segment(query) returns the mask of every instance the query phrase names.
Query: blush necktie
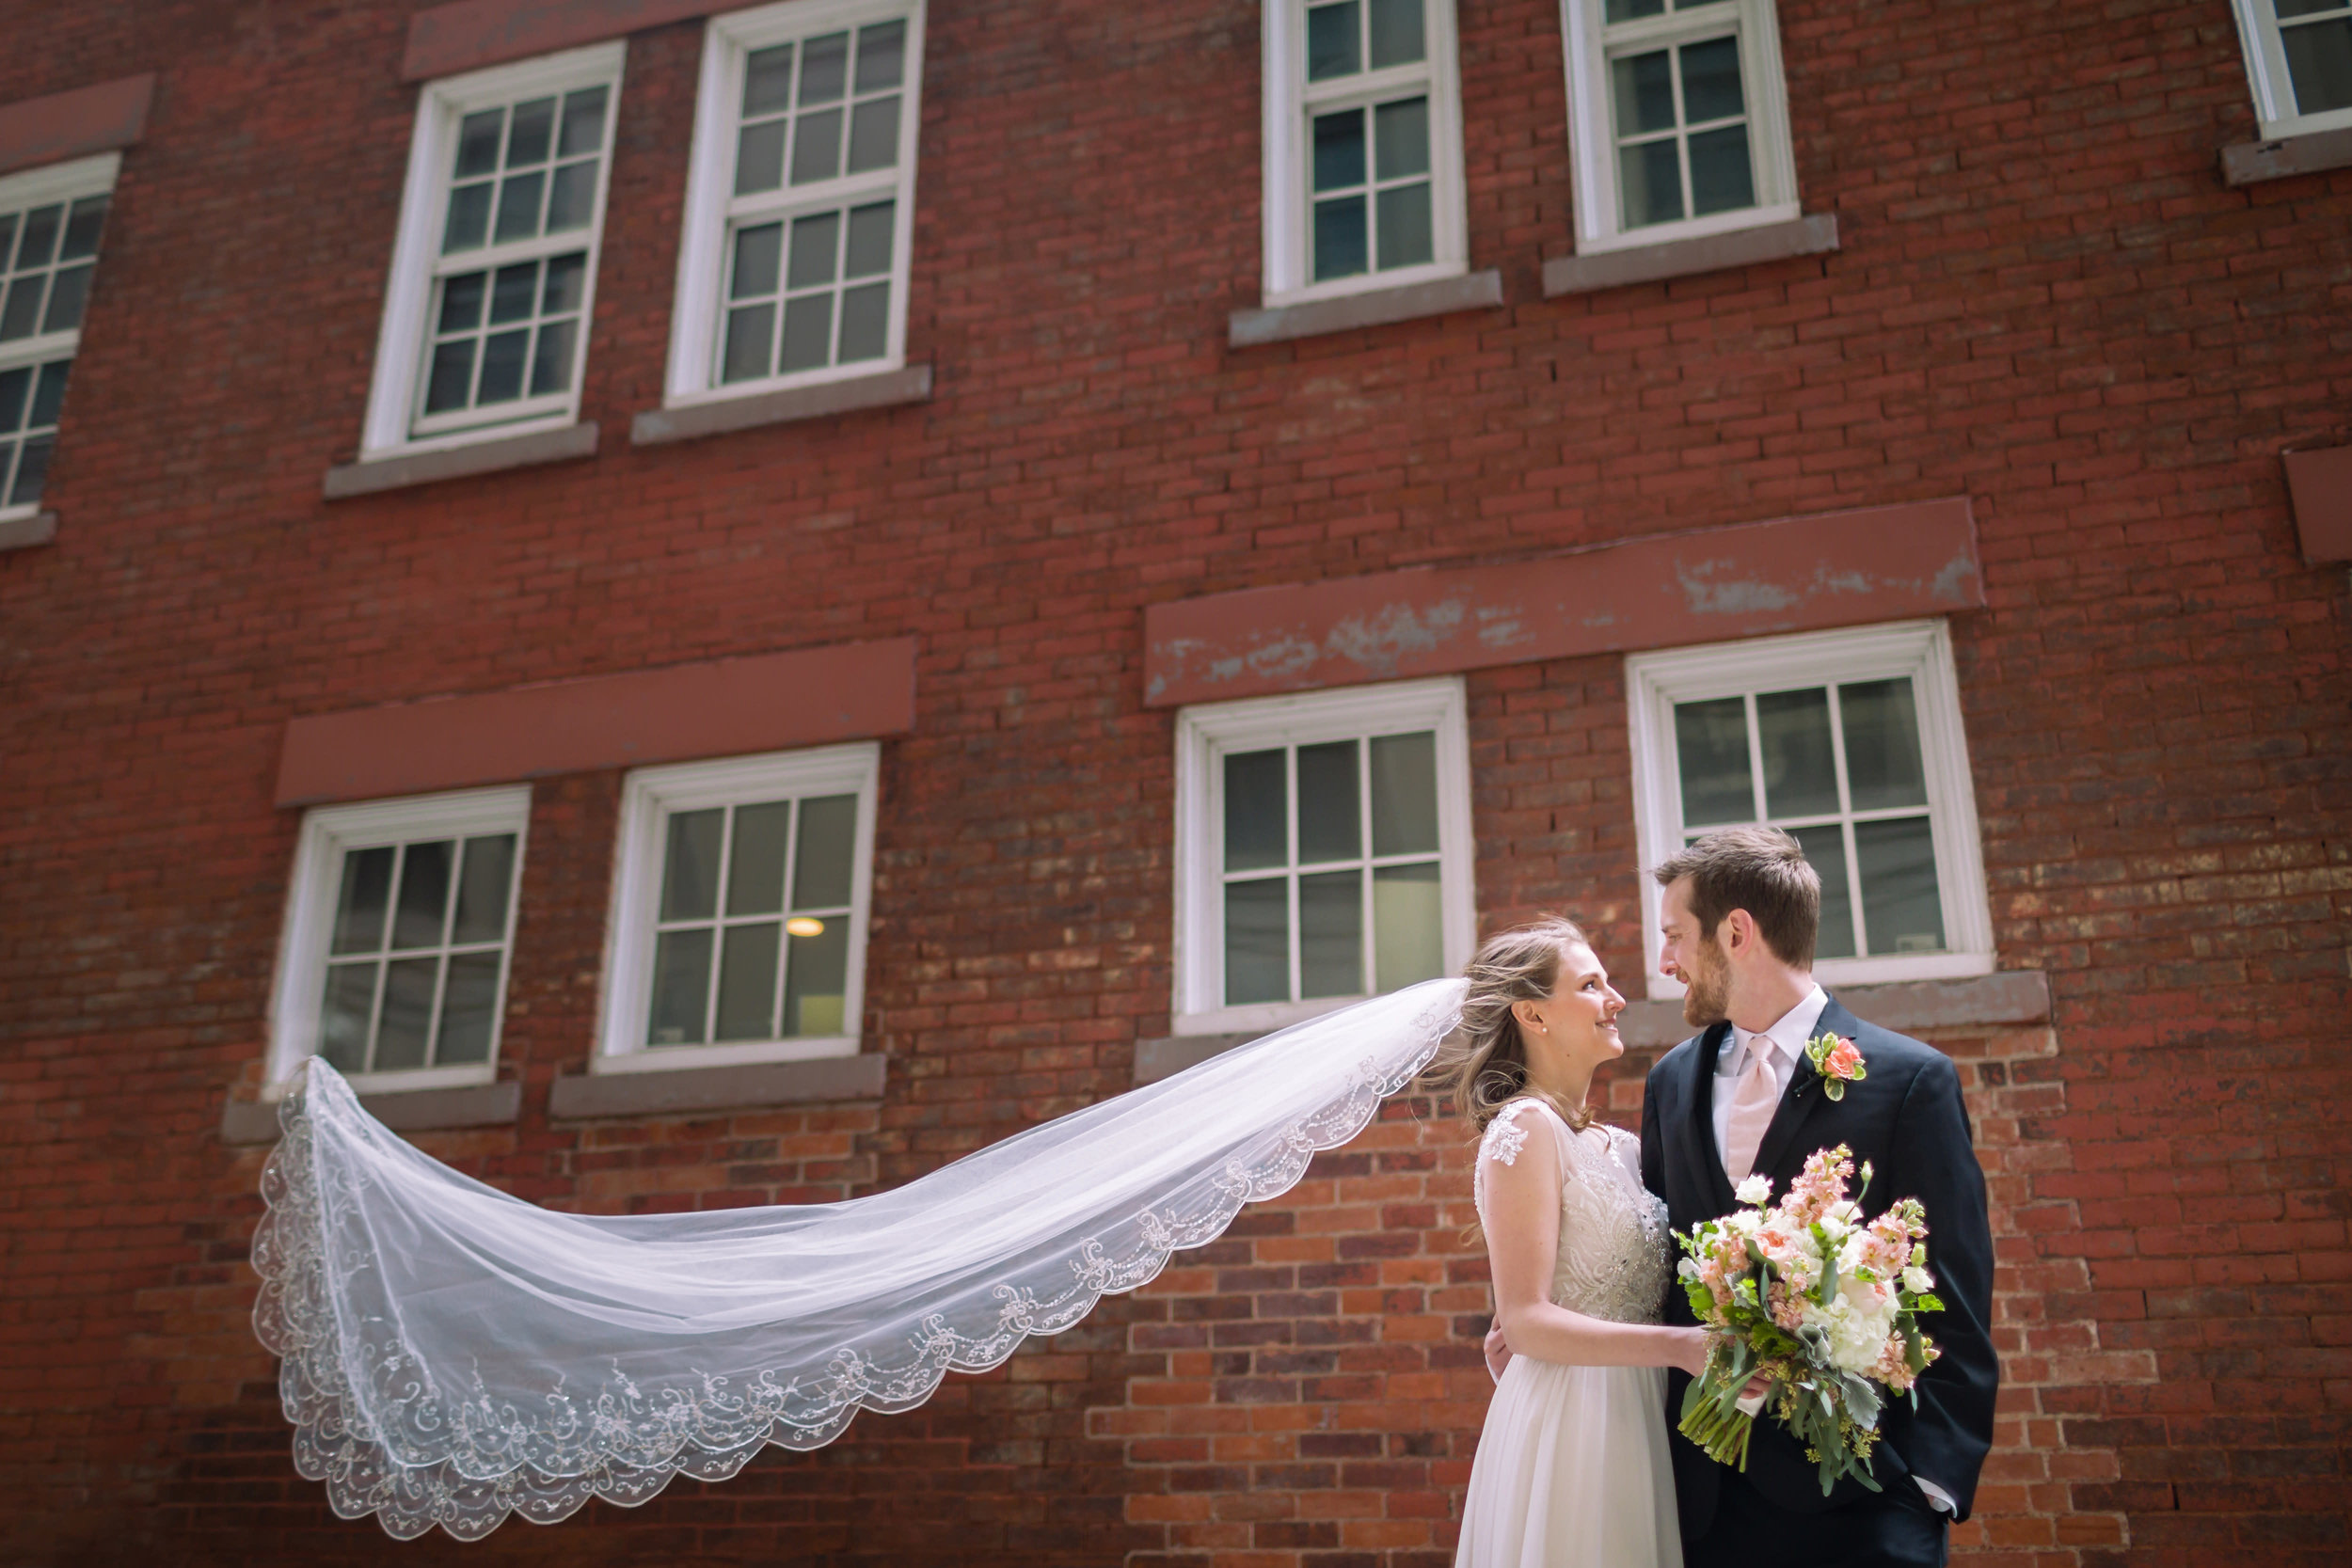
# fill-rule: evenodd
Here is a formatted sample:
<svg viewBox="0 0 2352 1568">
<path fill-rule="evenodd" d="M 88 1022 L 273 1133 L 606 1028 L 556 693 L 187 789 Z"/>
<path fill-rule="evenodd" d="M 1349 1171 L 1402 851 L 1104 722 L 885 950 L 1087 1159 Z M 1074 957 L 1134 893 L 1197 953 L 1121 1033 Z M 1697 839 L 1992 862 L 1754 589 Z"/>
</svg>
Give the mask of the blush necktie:
<svg viewBox="0 0 2352 1568">
<path fill-rule="evenodd" d="M 1769 1037 L 1759 1035 L 1748 1037 L 1748 1057 L 1735 1089 L 1725 1135 L 1726 1173 L 1735 1183 L 1751 1173 L 1760 1145 L 1776 1109 L 1779 1093 L 1772 1068 L 1775 1046 Z"/>
</svg>

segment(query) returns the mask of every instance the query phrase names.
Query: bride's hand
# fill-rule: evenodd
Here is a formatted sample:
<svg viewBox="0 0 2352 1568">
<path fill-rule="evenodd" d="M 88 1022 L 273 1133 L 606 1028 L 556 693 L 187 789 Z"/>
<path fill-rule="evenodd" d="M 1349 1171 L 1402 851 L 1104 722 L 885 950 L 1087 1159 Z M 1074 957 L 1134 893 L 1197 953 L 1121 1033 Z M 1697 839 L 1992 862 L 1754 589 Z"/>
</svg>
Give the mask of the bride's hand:
<svg viewBox="0 0 2352 1568">
<path fill-rule="evenodd" d="M 1487 1332 L 1483 1343 L 1484 1357 L 1491 1377 L 1498 1383 L 1514 1354 L 1508 1345 L 1499 1322 Z"/>
<path fill-rule="evenodd" d="M 1701 1375 L 1706 1369 L 1712 1337 L 1708 1330 L 1694 1326 L 1681 1331 L 1677 1356 L 1672 1365 L 1694 1377 Z"/>
</svg>

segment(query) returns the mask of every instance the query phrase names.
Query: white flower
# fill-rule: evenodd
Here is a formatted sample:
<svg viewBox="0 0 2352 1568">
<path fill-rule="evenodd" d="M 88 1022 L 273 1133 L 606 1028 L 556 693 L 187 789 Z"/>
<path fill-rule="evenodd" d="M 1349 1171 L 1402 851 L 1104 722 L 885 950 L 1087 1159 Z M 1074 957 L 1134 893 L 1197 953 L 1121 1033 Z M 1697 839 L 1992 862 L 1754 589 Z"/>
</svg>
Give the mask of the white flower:
<svg viewBox="0 0 2352 1568">
<path fill-rule="evenodd" d="M 1915 1294 L 1932 1291 L 1934 1285 L 1933 1278 L 1925 1268 L 1915 1264 L 1903 1270 L 1902 1281 L 1904 1289 Z"/>
<path fill-rule="evenodd" d="M 1771 1183 L 1768 1178 L 1760 1174 L 1752 1174 L 1740 1181 L 1736 1188 L 1736 1197 L 1742 1205 L 1761 1205 L 1769 1200 L 1771 1194 Z"/>
</svg>

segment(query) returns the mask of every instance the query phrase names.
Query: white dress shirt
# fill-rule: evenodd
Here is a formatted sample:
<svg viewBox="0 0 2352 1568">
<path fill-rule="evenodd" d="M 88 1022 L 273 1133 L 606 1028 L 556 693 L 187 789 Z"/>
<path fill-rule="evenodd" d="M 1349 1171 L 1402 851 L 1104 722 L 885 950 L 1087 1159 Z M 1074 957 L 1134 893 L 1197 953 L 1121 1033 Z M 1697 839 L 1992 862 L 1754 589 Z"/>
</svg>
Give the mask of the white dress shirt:
<svg viewBox="0 0 2352 1568">
<path fill-rule="evenodd" d="M 1729 1165 L 1728 1132 L 1733 1099 L 1751 1053 L 1760 1049 L 1771 1053 L 1769 1064 L 1777 1090 L 1784 1093 L 1807 1041 L 1813 1037 L 1829 999 L 1818 983 L 1800 1003 L 1761 1033 L 1751 1033 L 1733 1026 L 1732 1038 L 1719 1056 L 1712 1087 L 1712 1127 L 1719 1162 Z M 1952 1497 L 1935 1483 L 1915 1474 L 1913 1479 L 1934 1508 L 1947 1514 L 1957 1512 Z M 1742 1173 L 1732 1173 L 1735 1182 Z"/>
</svg>

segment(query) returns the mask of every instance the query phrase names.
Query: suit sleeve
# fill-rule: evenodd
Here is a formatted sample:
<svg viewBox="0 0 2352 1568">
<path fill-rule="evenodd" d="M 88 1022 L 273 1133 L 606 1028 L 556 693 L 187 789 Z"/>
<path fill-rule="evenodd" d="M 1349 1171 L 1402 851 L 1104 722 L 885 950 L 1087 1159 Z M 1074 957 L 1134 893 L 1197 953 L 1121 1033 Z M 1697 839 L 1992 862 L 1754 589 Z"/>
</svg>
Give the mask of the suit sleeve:
<svg viewBox="0 0 2352 1568">
<path fill-rule="evenodd" d="M 1952 1496 L 1960 1520 L 1968 1517 L 1979 1471 L 1991 1445 L 1999 1368 L 1990 1331 L 1994 1255 L 1989 1227 L 1984 1177 L 1977 1160 L 1957 1071 L 1940 1055 L 1915 1078 L 1902 1105 L 1888 1153 L 1897 1168 L 1881 1174 L 1890 1199 L 1915 1196 L 1927 1209 L 1929 1263 L 1945 1310 L 1925 1317 L 1922 1325 L 1943 1353 L 1916 1383 L 1917 1407 L 1903 1448 L 1910 1470 Z"/>
</svg>

